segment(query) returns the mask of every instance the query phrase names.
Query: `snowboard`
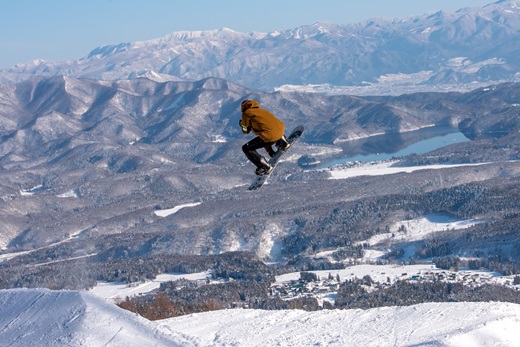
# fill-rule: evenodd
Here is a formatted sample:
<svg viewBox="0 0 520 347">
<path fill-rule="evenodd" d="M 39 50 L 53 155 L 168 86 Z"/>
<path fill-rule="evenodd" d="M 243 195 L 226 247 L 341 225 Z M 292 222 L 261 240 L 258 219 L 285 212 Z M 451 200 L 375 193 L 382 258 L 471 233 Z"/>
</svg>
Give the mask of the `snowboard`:
<svg viewBox="0 0 520 347">
<path fill-rule="evenodd" d="M 248 190 L 256 190 L 260 188 L 265 184 L 276 167 L 280 160 L 292 147 L 299 138 L 300 138 L 304 131 L 304 127 L 301 125 L 295 128 L 291 133 L 287 139 L 288 143 L 292 145 L 285 151 L 278 150 L 274 156 L 270 158 L 268 162 L 273 168 L 272 172 L 265 175 L 259 176 L 255 179 L 249 187 Z"/>
</svg>

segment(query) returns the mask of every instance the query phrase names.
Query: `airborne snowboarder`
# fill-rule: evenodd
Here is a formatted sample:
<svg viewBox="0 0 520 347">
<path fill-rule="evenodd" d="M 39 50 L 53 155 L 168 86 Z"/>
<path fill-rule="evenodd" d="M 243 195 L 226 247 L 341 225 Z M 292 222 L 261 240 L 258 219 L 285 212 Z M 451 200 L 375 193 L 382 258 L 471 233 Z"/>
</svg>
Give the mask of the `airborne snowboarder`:
<svg viewBox="0 0 520 347">
<path fill-rule="evenodd" d="M 274 157 L 276 153 L 272 147 L 273 143 L 279 151 L 286 151 L 290 146 L 284 134 L 284 123 L 270 112 L 260 107 L 259 102 L 254 100 L 244 100 L 241 104 L 242 117 L 239 123 L 244 134 L 249 134 L 251 131 L 257 136 L 242 146 L 242 149 L 246 156 L 257 168 L 255 173 L 260 176 L 270 174 L 274 168 L 264 157 L 257 152 L 257 149 L 264 148 L 270 157 Z"/>
</svg>

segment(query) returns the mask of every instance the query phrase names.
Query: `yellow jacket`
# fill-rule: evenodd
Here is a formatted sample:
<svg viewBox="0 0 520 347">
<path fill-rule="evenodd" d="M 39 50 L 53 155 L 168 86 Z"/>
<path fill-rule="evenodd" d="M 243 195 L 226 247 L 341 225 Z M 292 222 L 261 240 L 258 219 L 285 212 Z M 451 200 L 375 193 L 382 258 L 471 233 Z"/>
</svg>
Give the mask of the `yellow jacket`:
<svg viewBox="0 0 520 347">
<path fill-rule="evenodd" d="M 248 134 L 252 131 L 256 135 L 266 142 L 274 142 L 280 139 L 284 134 L 284 123 L 268 111 L 259 107 L 259 102 L 252 100 L 247 100 L 247 102 L 242 105 L 242 118 L 240 123 L 243 134 Z"/>
</svg>

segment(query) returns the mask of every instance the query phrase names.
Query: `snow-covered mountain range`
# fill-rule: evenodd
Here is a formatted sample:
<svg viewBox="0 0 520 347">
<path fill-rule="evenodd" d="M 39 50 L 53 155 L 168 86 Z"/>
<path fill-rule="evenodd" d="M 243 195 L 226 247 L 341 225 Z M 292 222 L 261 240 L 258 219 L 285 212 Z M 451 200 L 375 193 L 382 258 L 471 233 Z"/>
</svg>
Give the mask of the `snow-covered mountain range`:
<svg viewBox="0 0 520 347">
<path fill-rule="evenodd" d="M 249 180 L 251 167 L 239 150 L 244 139 L 238 126 L 240 100 L 253 97 L 283 119 L 288 130 L 303 122 L 307 129 L 305 136 L 293 152 L 293 166 L 286 164 L 287 175 L 299 181 L 306 178 L 289 173 L 304 168 L 296 160 L 303 156 L 310 161 L 319 161 L 344 152 L 351 153 L 377 144 L 359 144 L 357 149 L 348 141 L 387 133 L 382 146 L 401 147 L 414 140 L 398 134 L 434 125 L 460 127 L 470 138 L 485 139 L 498 133 L 504 146 L 516 146 L 515 130 L 519 128 L 515 103 L 520 90 L 517 84 L 506 84 L 465 94 L 427 94 L 379 98 L 293 93 L 267 93 L 255 92 L 225 80 L 210 78 L 195 82 L 155 82 L 144 78 L 118 81 L 100 81 L 57 76 L 4 84 L 0 94 L 1 119 L 0 158 L 2 183 L 0 196 L 7 208 L 0 211 L 4 222 L 4 231 L 0 240 L 2 246 L 18 249 L 38 247 L 66 239 L 78 233 L 100 235 L 117 233 L 131 229 L 135 232 L 168 232 L 174 229 L 198 226 L 200 242 L 188 242 L 189 234 L 183 234 L 183 242 L 175 242 L 175 249 L 184 252 L 213 252 L 236 250 L 234 241 L 243 231 L 233 213 L 246 207 L 246 214 L 256 214 L 254 205 L 242 204 L 236 197 L 212 206 L 198 206 L 182 212 L 190 219 L 175 226 L 151 214 L 151 210 L 168 208 L 207 199 L 219 192 L 238 193 L 237 187 Z M 473 161 L 517 159 L 517 151 L 485 150 L 478 149 L 471 152 Z M 248 230 L 257 235 L 239 248 L 262 253 L 261 231 Z M 443 153 L 438 157 L 455 163 L 468 161 L 462 149 L 459 153 Z M 288 233 L 295 217 L 289 213 L 277 225 Z M 332 185 L 322 190 L 333 205 L 336 193 L 327 193 Z M 213 246 L 207 243 L 207 234 L 216 233 Z M 202 218 L 193 217 L 201 210 L 208 210 Z M 293 203 L 307 205 L 305 199 Z M 292 207 L 281 205 L 281 209 L 287 211 Z M 130 214 L 129 205 L 138 210 Z M 230 239 L 223 238 L 221 233 L 229 234 Z M 261 223 L 271 224 L 268 217 Z M 49 215 L 49 204 L 55 207 Z M 213 170 L 223 174 L 210 175 Z M 269 213 L 270 206 L 260 214 Z M 320 176 L 319 170 L 310 174 Z"/>
<path fill-rule="evenodd" d="M 520 45 L 520 0 L 502 0 L 481 8 L 465 8 L 454 13 L 440 12 L 405 18 L 377 18 L 356 24 L 342 25 L 319 23 L 271 33 L 242 33 L 227 29 L 193 32 L 175 32 L 160 38 L 147 41 L 116 44 L 93 49 L 87 57 L 78 60 L 65 62 L 38 61 L 11 67 L 0 72 L 0 80 L 20 81 L 34 75 L 66 75 L 71 77 L 109 80 L 145 77 L 158 81 L 175 80 L 195 81 L 208 77 L 223 78 L 256 90 L 272 90 L 281 86 L 295 89 L 290 85 L 307 86 L 325 85 L 322 90 L 330 90 L 332 86 L 368 86 L 372 92 L 394 94 L 397 85 L 408 90 L 441 89 L 445 87 L 468 90 L 468 85 L 489 84 L 520 79 Z M 352 93 L 362 93 L 355 89 L 347 89 Z"/>
</svg>

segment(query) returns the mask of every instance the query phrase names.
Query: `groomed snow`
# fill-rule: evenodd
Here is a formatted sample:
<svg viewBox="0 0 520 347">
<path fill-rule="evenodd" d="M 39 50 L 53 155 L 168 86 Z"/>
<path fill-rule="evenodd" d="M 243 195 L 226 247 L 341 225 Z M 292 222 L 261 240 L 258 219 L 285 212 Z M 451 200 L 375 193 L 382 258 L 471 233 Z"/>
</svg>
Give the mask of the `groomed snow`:
<svg viewBox="0 0 520 347">
<path fill-rule="evenodd" d="M 52 346 L 207 346 L 302 346 L 361 346 L 365 347 L 406 346 L 504 346 L 515 347 L 520 346 L 518 335 L 520 328 L 520 305 L 507 303 L 431 303 L 405 307 L 389 307 L 366 310 L 330 310 L 307 312 L 298 310 L 282 311 L 270 311 L 237 309 L 209 312 L 173 318 L 152 322 L 122 309 L 88 292 L 68 291 L 52 291 L 45 289 L 0 290 L 0 344 L 13 347 Z"/>
<path fill-rule="evenodd" d="M 480 346 L 520 346 L 518 331 L 520 327 L 520 305 L 501 303 L 431 303 L 405 307 L 389 307 L 366 310 L 328 310 L 316 312 L 307 312 L 299 310 L 285 311 L 270 311 L 237 309 L 211 312 L 168 319 L 160 322 L 162 326 L 171 330 L 198 337 L 204 346 L 302 346 L 354 347 L 417 346 L 459 346 L 463 347 Z"/>
</svg>

